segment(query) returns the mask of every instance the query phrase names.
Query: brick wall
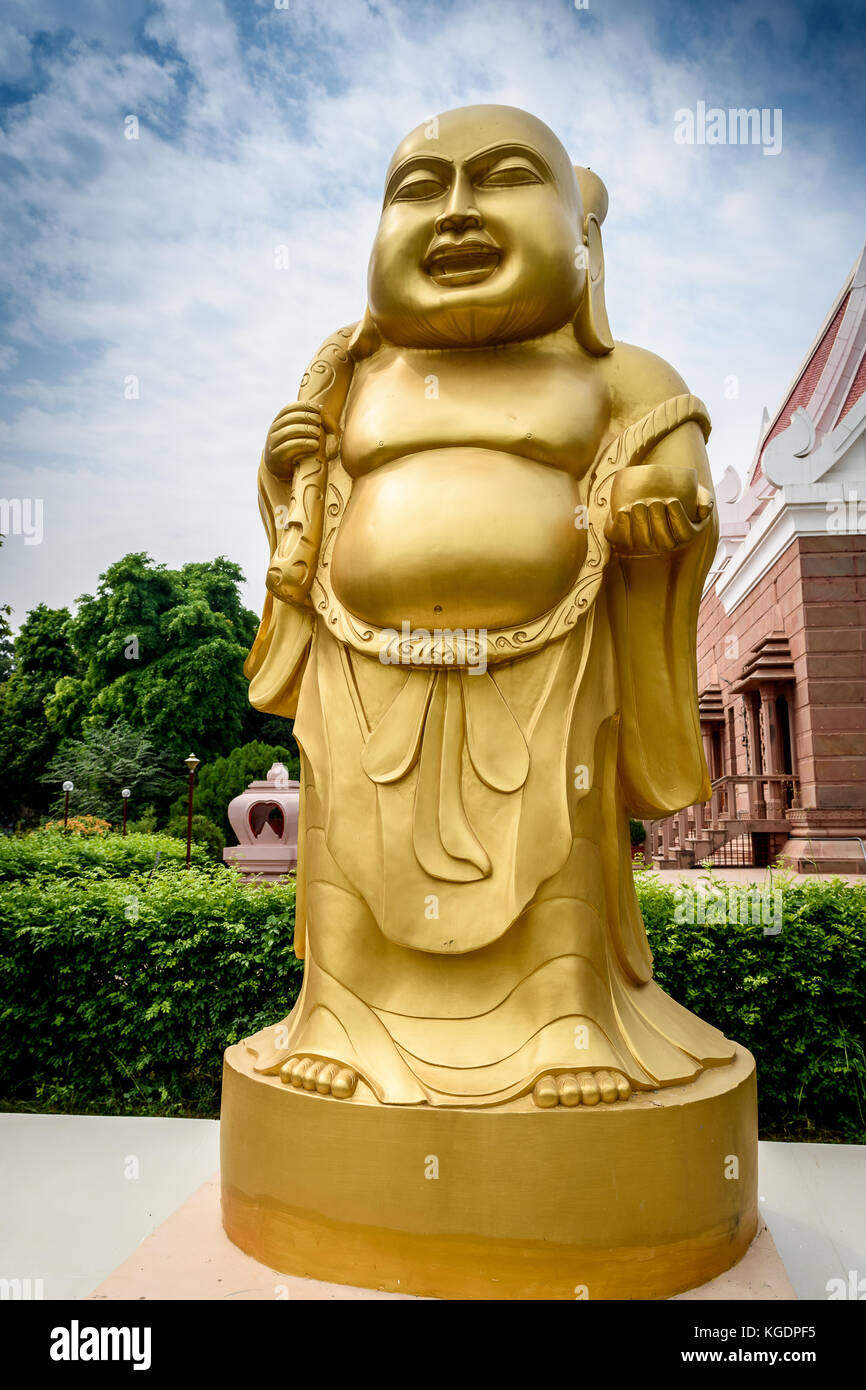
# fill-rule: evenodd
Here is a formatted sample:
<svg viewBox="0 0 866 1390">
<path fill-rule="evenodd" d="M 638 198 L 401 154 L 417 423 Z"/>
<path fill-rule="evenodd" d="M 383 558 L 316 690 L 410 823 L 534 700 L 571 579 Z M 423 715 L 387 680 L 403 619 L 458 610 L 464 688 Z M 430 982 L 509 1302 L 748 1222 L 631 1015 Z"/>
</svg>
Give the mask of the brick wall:
<svg viewBox="0 0 866 1390">
<path fill-rule="evenodd" d="M 741 673 L 745 659 L 761 637 L 782 630 L 788 637 L 795 673 L 794 689 L 789 694 L 794 771 L 799 776 L 801 806 L 825 809 L 866 808 L 866 535 L 830 535 L 796 538 L 762 579 L 728 617 L 712 589 L 704 599 L 699 614 L 697 650 L 699 691 L 719 679 L 726 711 L 733 704 L 735 715 L 737 772 L 746 772 L 741 698 L 730 694 L 730 685 Z M 725 638 L 737 640 L 732 654 L 726 655 Z M 728 759 L 727 729 L 723 738 Z"/>
</svg>

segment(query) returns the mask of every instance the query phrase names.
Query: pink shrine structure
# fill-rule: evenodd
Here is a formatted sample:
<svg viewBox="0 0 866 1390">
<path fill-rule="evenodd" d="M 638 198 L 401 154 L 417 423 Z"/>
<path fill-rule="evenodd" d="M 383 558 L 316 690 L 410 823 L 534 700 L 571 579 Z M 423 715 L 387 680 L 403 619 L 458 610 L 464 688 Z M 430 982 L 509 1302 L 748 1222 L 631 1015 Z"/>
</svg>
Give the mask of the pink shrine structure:
<svg viewBox="0 0 866 1390">
<path fill-rule="evenodd" d="M 223 852 L 223 861 L 238 868 L 248 881 L 275 882 L 288 876 L 297 866 L 297 849 L 300 783 L 289 779 L 287 768 L 279 762 L 270 767 L 266 780 L 253 782 L 228 806 L 228 819 L 238 839 L 238 845 L 226 847 Z"/>
</svg>

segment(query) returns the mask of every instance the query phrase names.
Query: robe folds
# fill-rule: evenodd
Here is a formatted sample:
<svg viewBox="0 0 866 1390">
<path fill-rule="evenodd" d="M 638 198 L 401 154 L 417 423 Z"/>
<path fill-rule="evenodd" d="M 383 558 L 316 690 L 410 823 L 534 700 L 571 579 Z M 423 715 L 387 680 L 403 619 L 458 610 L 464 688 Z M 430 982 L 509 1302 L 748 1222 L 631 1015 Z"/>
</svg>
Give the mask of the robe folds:
<svg viewBox="0 0 866 1390">
<path fill-rule="evenodd" d="M 302 752 L 302 822 L 299 843 L 296 949 L 306 959 L 303 990 L 276 1046 L 271 1028 L 249 1040 L 259 1071 L 275 1072 L 289 1055 L 320 1056 L 354 1068 L 380 1102 L 400 1104 L 491 1105 L 525 1094 L 547 1070 L 614 1069 L 640 1090 L 691 1080 L 704 1067 L 731 1061 L 734 1046 L 671 999 L 653 982 L 651 957 L 633 886 L 628 815 L 656 816 L 707 796 L 708 784 L 698 726 L 693 652 L 697 602 L 715 538 L 708 529 L 693 545 L 669 555 L 632 560 L 610 556 L 593 603 L 569 633 L 528 654 L 478 670 L 385 665 L 338 639 L 315 613 L 271 599 L 250 661 L 251 697 L 259 708 L 295 716 L 295 735 Z"/>
</svg>

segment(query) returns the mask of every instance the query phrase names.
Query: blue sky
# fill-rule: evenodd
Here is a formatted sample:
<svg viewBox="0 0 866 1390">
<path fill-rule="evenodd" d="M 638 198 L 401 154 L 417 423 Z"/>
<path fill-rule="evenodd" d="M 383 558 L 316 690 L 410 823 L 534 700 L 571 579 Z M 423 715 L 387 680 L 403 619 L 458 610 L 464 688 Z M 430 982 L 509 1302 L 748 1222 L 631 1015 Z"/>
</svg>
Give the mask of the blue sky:
<svg viewBox="0 0 866 1390">
<path fill-rule="evenodd" d="M 0 7 L 0 163 L 4 255 L 0 259 L 0 496 L 44 499 L 44 540 L 34 547 L 11 535 L 0 551 L 0 600 L 13 602 L 17 623 L 37 601 L 60 605 L 95 587 L 99 571 L 128 550 L 145 550 L 170 565 L 226 553 L 245 567 L 250 605 L 259 608 L 266 557 L 254 495 L 258 455 L 269 420 L 295 393 L 306 362 L 327 333 L 360 317 L 385 166 L 403 134 L 433 113 L 472 101 L 502 101 L 530 109 L 556 129 L 576 161 L 597 169 L 611 193 L 605 237 L 609 315 L 614 335 L 667 356 L 711 409 L 713 474 L 749 467 L 764 404 L 774 410 L 866 237 L 864 138 L 866 22 L 856 4 L 674 3 L 593 0 L 581 11 L 569 0 L 285 0 L 285 9 L 268 2 L 6 0 Z M 673 137 L 677 109 L 706 106 L 782 108 L 783 143 L 775 158 L 755 146 L 679 145 Z M 129 115 L 138 118 L 138 140 L 124 138 Z M 274 265 L 277 246 L 287 247 L 288 269 Z M 127 399 L 128 378 L 139 380 L 139 399 Z"/>
</svg>

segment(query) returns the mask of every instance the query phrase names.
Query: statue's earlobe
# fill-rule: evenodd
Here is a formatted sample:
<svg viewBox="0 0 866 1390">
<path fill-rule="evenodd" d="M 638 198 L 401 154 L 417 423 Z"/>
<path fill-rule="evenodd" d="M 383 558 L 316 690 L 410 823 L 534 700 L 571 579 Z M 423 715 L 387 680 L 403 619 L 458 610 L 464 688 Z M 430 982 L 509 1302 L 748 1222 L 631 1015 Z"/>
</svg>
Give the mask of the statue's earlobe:
<svg viewBox="0 0 866 1390">
<path fill-rule="evenodd" d="M 594 355 L 603 355 L 613 350 L 614 344 L 608 320 L 604 296 L 604 259 L 600 228 L 597 217 L 592 213 L 585 215 L 583 241 L 586 250 L 586 288 L 574 322 L 576 336 L 583 346 Z"/>
<path fill-rule="evenodd" d="M 608 320 L 604 296 L 604 258 L 600 226 L 608 209 L 608 195 L 604 183 L 595 173 L 587 168 L 575 166 L 585 214 L 582 227 L 582 240 L 586 255 L 586 290 L 574 321 L 575 334 L 583 346 L 594 355 L 603 355 L 613 350 L 614 344 Z"/>
</svg>

